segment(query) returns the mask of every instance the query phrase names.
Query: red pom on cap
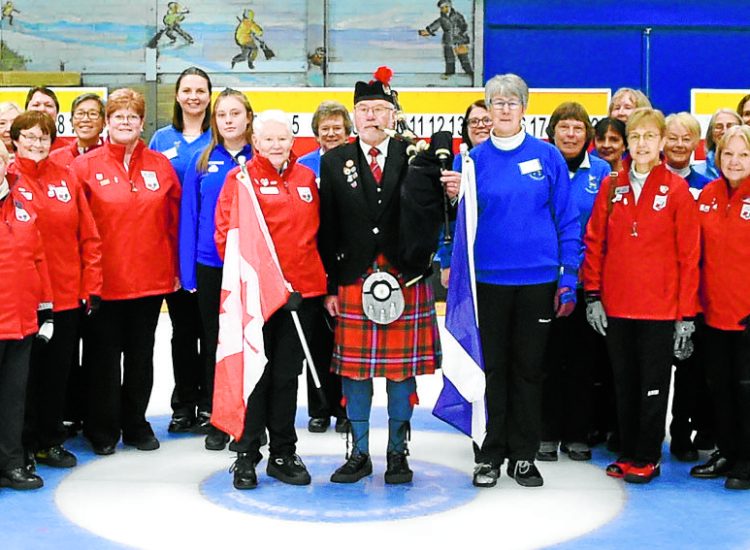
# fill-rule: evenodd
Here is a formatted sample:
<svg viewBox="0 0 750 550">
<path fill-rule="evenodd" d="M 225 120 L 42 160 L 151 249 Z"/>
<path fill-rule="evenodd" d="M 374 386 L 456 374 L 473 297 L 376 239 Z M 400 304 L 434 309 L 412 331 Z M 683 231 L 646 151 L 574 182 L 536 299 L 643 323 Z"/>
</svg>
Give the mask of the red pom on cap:
<svg viewBox="0 0 750 550">
<path fill-rule="evenodd" d="M 389 85 L 394 72 L 389 67 L 385 66 L 381 66 L 375 71 L 374 75 L 374 79 L 386 85 Z"/>
</svg>

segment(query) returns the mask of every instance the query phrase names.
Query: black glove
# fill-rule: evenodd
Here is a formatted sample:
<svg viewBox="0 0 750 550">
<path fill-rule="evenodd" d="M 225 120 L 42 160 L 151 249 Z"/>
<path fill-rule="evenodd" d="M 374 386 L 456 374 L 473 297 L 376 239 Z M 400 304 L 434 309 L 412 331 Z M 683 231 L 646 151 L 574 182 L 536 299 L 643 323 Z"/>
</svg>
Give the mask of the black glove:
<svg viewBox="0 0 750 550">
<path fill-rule="evenodd" d="M 45 308 L 37 310 L 37 317 L 39 330 L 37 334 L 37 338 L 45 343 L 49 342 L 53 335 L 54 331 L 54 324 L 53 311 L 51 307 L 45 307 Z"/>
<path fill-rule="evenodd" d="M 87 301 L 85 301 L 86 310 L 86 314 L 88 317 L 92 317 L 96 315 L 100 308 L 101 304 L 101 297 L 98 295 L 92 294 Z"/>
<path fill-rule="evenodd" d="M 297 311 L 302 303 L 303 298 L 300 293 L 295 291 L 291 293 L 289 298 L 287 302 L 283 307 L 284 310 L 291 311 Z"/>
</svg>

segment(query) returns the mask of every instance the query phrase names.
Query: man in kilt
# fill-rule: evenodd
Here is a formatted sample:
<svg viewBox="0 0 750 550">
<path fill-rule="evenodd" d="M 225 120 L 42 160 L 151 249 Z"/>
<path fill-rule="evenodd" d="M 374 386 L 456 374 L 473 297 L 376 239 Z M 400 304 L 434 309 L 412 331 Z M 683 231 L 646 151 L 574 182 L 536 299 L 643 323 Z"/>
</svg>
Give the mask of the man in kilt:
<svg viewBox="0 0 750 550">
<path fill-rule="evenodd" d="M 385 482 L 390 484 L 411 482 L 413 474 L 407 463 L 409 424 L 417 399 L 415 375 L 434 373 L 439 366 L 441 356 L 432 289 L 423 276 L 427 268 L 409 267 L 398 252 L 402 249 L 399 225 L 403 184 L 408 166 L 407 143 L 387 136 L 384 130 L 395 127 L 397 100 L 389 85 L 391 70 L 381 67 L 370 82 L 356 82 L 354 96 L 354 118 L 359 137 L 353 142 L 328 151 L 321 159 L 320 185 L 321 213 L 319 247 L 328 278 L 328 290 L 324 305 L 337 322 L 331 370 L 342 376 L 342 386 L 347 415 L 351 423 L 352 448 L 345 463 L 330 477 L 332 482 L 353 483 L 372 473 L 369 445 L 369 423 L 374 377 L 385 377 L 388 400 L 389 430 Z"/>
</svg>

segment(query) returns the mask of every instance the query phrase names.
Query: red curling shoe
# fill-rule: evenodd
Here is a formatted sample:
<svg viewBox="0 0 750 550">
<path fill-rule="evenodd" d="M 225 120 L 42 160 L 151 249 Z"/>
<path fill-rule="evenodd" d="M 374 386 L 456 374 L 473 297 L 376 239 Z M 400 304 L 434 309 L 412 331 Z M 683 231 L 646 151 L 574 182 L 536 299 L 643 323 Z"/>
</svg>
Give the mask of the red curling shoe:
<svg viewBox="0 0 750 550">
<path fill-rule="evenodd" d="M 611 477 L 618 478 L 623 478 L 632 466 L 634 464 L 631 460 L 624 458 L 618 458 L 618 460 L 608 465 L 606 469 L 606 474 Z"/>
<path fill-rule="evenodd" d="M 631 483 L 645 484 L 650 482 L 651 480 L 660 475 L 660 463 L 640 462 L 631 464 L 624 476 L 624 481 Z"/>
</svg>

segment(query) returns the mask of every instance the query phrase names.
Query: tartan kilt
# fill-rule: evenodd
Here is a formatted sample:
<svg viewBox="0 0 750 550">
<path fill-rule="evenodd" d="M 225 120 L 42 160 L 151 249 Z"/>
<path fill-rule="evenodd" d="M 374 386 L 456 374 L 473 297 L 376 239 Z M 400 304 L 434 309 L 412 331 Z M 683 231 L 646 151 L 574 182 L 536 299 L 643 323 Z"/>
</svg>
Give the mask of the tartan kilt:
<svg viewBox="0 0 750 550">
<path fill-rule="evenodd" d="M 402 285 L 405 305 L 403 314 L 395 321 L 387 325 L 375 324 L 364 315 L 362 304 L 362 284 L 367 275 L 373 272 L 372 268 L 355 283 L 339 287 L 338 296 L 340 313 L 337 320 L 331 370 L 339 375 L 358 380 L 382 377 L 397 381 L 423 374 L 432 374 L 440 366 L 441 352 L 432 285 L 424 279 L 407 288 L 403 288 L 403 277 L 380 255 L 378 262 L 379 268 L 397 277 Z"/>
</svg>

